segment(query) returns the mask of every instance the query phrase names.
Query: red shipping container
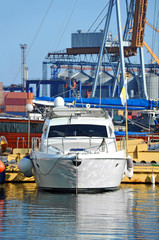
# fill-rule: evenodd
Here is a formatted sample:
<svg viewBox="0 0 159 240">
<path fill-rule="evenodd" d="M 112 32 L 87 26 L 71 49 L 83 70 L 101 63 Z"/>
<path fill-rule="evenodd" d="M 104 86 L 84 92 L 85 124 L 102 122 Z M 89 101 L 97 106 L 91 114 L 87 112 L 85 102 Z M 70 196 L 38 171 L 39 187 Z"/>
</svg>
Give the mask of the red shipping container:
<svg viewBox="0 0 159 240">
<path fill-rule="evenodd" d="M 26 112 L 25 106 L 9 105 L 7 105 L 6 108 L 6 112 Z"/>
<path fill-rule="evenodd" d="M 4 98 L 4 103 L 6 106 L 9 105 L 20 105 L 25 106 L 27 103 L 27 99 L 23 99 L 13 98 L 6 98 L 5 100 Z"/>
<path fill-rule="evenodd" d="M 21 92 L 4 92 L 4 98 L 16 98 L 21 99 L 19 98 L 26 99 L 33 98 L 33 93 Z"/>
</svg>

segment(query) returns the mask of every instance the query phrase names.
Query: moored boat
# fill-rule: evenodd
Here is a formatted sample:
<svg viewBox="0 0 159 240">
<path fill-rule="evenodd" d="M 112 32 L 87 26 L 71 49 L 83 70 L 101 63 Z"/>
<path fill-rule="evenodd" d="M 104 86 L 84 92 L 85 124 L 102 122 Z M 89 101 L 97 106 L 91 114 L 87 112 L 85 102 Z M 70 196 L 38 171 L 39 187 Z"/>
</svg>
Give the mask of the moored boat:
<svg viewBox="0 0 159 240">
<path fill-rule="evenodd" d="M 24 148 L 28 146 L 28 118 L 18 117 L 7 117 L 4 116 L 0 117 L 0 136 L 4 136 L 7 140 L 9 149 L 10 148 L 24 147 L 22 148 Z M 42 131 L 42 127 L 44 122 L 45 121 L 40 119 L 32 120 L 31 118 L 30 123 L 30 143 L 32 137 L 41 137 Z"/>
<path fill-rule="evenodd" d="M 106 110 L 86 108 L 74 108 L 65 107 L 63 99 L 59 97 L 54 100 L 54 108 L 50 111 L 49 115 L 44 124 L 40 148 L 38 151 L 33 147 L 30 155 L 20 160 L 18 164 L 20 171 L 28 176 L 33 174 L 38 187 L 41 189 L 66 192 L 85 192 L 113 190 L 118 188 L 125 173 L 131 178 L 133 173 L 133 168 L 132 159 L 128 157 L 124 149 L 117 151 L 116 141 L 114 133 L 114 127 L 111 119 Z"/>
</svg>

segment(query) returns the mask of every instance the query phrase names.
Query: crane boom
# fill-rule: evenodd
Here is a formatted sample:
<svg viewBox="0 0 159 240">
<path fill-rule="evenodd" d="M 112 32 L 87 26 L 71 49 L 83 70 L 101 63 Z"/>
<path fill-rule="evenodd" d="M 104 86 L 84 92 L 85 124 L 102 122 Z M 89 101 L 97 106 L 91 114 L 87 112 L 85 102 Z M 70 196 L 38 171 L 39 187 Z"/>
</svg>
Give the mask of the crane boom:
<svg viewBox="0 0 159 240">
<path fill-rule="evenodd" d="M 136 0 L 135 5 L 134 21 L 133 28 L 132 39 L 131 46 L 134 47 L 142 47 L 143 45 L 144 37 L 145 23 L 147 7 L 147 0 Z"/>
<path fill-rule="evenodd" d="M 151 25 L 148 21 L 147 19 L 146 21 L 144 22 L 157 32 L 159 33 L 159 29 L 157 29 Z"/>
<path fill-rule="evenodd" d="M 144 40 L 143 43 L 145 47 L 146 47 L 148 51 L 154 59 L 155 61 L 155 63 L 156 61 L 158 65 L 159 63 L 159 59 L 148 45 Z M 148 25 L 154 30 L 159 33 L 159 29 L 157 29 L 151 25 L 148 21 L 147 19 L 146 21 L 144 22 Z"/>
<path fill-rule="evenodd" d="M 148 51 L 157 63 L 158 65 L 159 63 L 159 59 L 151 49 L 145 41 L 143 41 L 144 46 L 146 47 Z"/>
</svg>

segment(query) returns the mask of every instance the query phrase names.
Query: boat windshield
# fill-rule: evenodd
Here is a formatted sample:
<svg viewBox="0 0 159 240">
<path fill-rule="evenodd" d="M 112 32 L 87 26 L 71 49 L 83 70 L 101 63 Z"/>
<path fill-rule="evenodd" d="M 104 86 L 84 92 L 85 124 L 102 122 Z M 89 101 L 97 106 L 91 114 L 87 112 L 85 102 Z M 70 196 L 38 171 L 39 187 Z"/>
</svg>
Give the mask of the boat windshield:
<svg viewBox="0 0 159 240">
<path fill-rule="evenodd" d="M 69 125 L 61 125 L 51 126 L 50 128 L 48 137 L 62 137 L 79 136 L 96 137 L 107 137 L 107 133 L 106 126 L 98 125 L 79 124 L 72 124 L 74 125 L 67 124 Z"/>
</svg>

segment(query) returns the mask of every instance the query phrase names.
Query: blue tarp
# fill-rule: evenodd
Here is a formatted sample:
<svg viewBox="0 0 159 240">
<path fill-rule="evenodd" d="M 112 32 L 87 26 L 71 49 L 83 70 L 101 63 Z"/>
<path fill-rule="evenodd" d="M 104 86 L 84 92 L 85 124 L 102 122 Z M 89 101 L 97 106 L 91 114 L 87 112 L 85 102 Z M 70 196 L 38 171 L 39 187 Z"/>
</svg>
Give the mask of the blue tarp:
<svg viewBox="0 0 159 240">
<path fill-rule="evenodd" d="M 125 109 L 125 108 L 121 103 L 121 99 L 114 99 L 110 98 L 100 99 L 102 100 L 95 98 L 82 98 L 78 99 L 72 98 L 64 98 L 65 103 L 71 103 L 74 101 L 76 102 L 75 106 L 80 107 L 84 107 L 87 105 L 85 104 L 90 104 L 90 107 L 94 107 L 98 108 L 98 107 L 110 109 Z M 144 99 L 128 99 L 127 102 L 127 109 L 130 110 L 136 110 L 153 109 L 154 107 L 158 108 L 159 106 L 158 102 Z M 41 101 L 49 101 L 53 102 L 55 98 L 49 97 L 36 97 L 36 99 L 34 100 Z"/>
<path fill-rule="evenodd" d="M 131 136 L 137 135 L 138 136 L 147 136 L 148 134 L 148 132 L 132 132 L 128 131 L 128 135 Z M 118 136 L 126 136 L 126 132 L 124 131 L 115 131 L 115 135 Z"/>
</svg>

